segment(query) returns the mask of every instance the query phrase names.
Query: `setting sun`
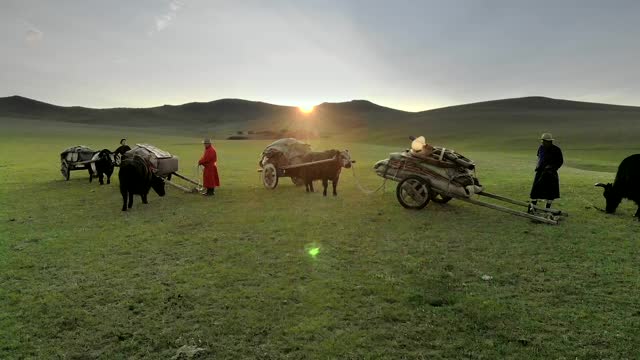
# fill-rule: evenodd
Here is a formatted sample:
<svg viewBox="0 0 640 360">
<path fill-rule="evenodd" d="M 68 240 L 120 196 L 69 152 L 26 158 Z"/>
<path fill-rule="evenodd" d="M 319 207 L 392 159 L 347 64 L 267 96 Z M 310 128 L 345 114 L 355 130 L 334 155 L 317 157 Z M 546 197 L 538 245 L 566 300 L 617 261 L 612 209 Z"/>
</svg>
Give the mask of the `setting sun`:
<svg viewBox="0 0 640 360">
<path fill-rule="evenodd" d="M 312 105 L 310 106 L 299 106 L 299 110 L 303 113 L 308 114 L 314 111 L 314 106 Z"/>
</svg>

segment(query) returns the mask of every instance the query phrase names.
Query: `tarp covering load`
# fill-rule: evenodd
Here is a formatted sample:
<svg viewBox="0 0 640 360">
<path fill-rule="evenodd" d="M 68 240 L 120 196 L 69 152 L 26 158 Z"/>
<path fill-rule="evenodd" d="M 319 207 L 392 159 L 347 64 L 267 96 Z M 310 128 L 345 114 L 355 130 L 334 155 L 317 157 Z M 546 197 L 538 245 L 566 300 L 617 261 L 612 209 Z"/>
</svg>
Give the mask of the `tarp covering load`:
<svg viewBox="0 0 640 360">
<path fill-rule="evenodd" d="M 276 141 L 266 147 L 261 156 L 260 165 L 262 167 L 268 162 L 273 163 L 278 169 L 284 166 L 297 164 L 302 162 L 302 157 L 311 151 L 311 147 L 310 145 L 293 138 L 285 138 Z"/>
<path fill-rule="evenodd" d="M 135 144 L 137 145 L 125 153 L 125 157 L 129 158 L 137 155 L 147 160 L 154 172 L 159 176 L 166 176 L 178 171 L 178 158 L 167 152 L 149 144 Z"/>
<path fill-rule="evenodd" d="M 79 162 L 90 161 L 94 155 L 95 151 L 92 149 L 82 145 L 75 146 L 65 149 L 61 154 L 61 160 L 65 160 L 66 162 L 73 163 Z"/>
</svg>

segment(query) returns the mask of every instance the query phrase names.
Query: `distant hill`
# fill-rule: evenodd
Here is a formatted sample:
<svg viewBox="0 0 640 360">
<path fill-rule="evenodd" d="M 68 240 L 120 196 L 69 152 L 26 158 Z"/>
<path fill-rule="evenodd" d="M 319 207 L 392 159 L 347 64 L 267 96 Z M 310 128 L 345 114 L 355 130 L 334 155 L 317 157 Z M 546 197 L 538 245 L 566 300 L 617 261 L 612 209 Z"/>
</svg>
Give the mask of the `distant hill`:
<svg viewBox="0 0 640 360">
<path fill-rule="evenodd" d="M 640 111 L 640 107 L 575 101 L 570 100 L 556 99 L 539 96 L 533 96 L 529 97 L 514 98 L 473 103 L 446 107 L 421 112 L 417 114 L 444 112 L 467 112 L 490 111 L 587 111 Z"/>
<path fill-rule="evenodd" d="M 203 103 L 194 102 L 176 106 L 169 105 L 147 108 L 120 108 L 98 109 L 79 107 L 64 107 L 53 105 L 19 96 L 0 98 L 0 116 L 38 119 L 43 120 L 97 124 L 149 126 L 147 125 L 169 126 L 203 124 L 217 124 L 278 116 L 290 116 L 296 109 L 292 107 L 280 106 L 259 102 L 236 99 L 224 99 Z"/>
<path fill-rule="evenodd" d="M 459 105 L 419 112 L 407 112 L 378 105 L 366 100 L 358 100 L 336 103 L 323 103 L 317 106 L 311 114 L 303 114 L 296 107 L 275 105 L 266 103 L 239 99 L 224 99 L 207 102 L 196 102 L 173 106 L 169 105 L 147 108 L 122 108 L 96 109 L 81 107 L 62 107 L 19 96 L 0 98 L 0 120 L 22 118 L 53 122 L 91 124 L 107 126 L 159 128 L 191 134 L 214 133 L 221 137 L 237 135 L 241 138 L 270 137 L 301 134 L 305 137 L 330 136 L 347 134 L 357 138 L 364 138 L 377 142 L 395 142 L 406 141 L 407 136 L 421 134 L 437 141 L 462 137 L 466 139 L 476 137 L 495 138 L 497 142 L 519 142 L 545 131 L 551 131 L 563 138 L 587 142 L 617 141 L 624 144 L 636 142 L 640 132 L 640 107 L 582 102 L 541 97 L 528 97 L 498 100 Z"/>
<path fill-rule="evenodd" d="M 308 132 L 305 136 L 333 133 L 367 127 L 371 121 L 379 122 L 399 117 L 405 117 L 410 113 L 381 106 L 365 100 L 357 100 L 340 103 L 324 103 L 317 106 L 312 114 L 302 114 L 297 107 L 275 105 L 262 102 L 235 99 L 224 99 L 207 102 L 196 102 L 173 106 L 169 105 L 147 108 L 122 108 L 96 109 L 81 107 L 62 107 L 19 96 L 0 98 L 0 117 L 33 119 L 57 122 L 120 126 L 173 128 L 186 132 L 200 133 L 205 130 L 230 135 L 240 132 L 262 133 L 272 137 L 277 137 L 288 131 L 295 133 L 303 131 Z"/>
</svg>

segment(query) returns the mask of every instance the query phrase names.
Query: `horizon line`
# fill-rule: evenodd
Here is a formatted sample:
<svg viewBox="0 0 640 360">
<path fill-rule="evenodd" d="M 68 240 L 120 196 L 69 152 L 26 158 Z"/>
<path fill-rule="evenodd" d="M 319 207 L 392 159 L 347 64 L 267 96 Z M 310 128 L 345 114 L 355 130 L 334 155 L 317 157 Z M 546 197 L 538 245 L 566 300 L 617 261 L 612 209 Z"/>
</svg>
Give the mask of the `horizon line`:
<svg viewBox="0 0 640 360">
<path fill-rule="evenodd" d="M 640 107 L 640 105 L 621 104 L 592 101 L 575 100 L 560 98 L 556 98 L 540 95 L 530 95 L 528 96 L 521 96 L 497 99 L 483 100 L 429 108 L 423 110 L 413 111 L 401 109 L 384 105 L 365 99 L 354 99 L 342 101 L 324 101 L 312 106 L 315 107 L 325 104 L 343 104 L 358 101 L 365 101 L 375 105 L 397 111 L 409 113 L 418 113 L 449 108 L 453 107 L 478 104 L 497 101 L 521 99 L 534 98 L 541 98 L 550 100 L 565 101 L 581 103 L 604 105 L 626 107 Z M 63 105 L 37 99 L 30 97 L 16 94 L 5 96 L 0 96 L 0 99 L 5 98 L 18 97 L 47 104 L 54 106 L 70 108 L 75 107 L 97 110 L 122 109 L 147 109 L 168 106 L 177 107 L 190 104 L 204 104 L 226 100 L 237 100 L 257 103 L 261 103 L 275 106 L 295 108 L 301 108 L 301 106 L 293 105 L 286 105 L 259 100 L 241 98 L 227 97 L 204 101 L 192 101 L 176 104 L 167 104 L 139 107 L 129 106 L 96 107 L 80 105 Z"/>
</svg>

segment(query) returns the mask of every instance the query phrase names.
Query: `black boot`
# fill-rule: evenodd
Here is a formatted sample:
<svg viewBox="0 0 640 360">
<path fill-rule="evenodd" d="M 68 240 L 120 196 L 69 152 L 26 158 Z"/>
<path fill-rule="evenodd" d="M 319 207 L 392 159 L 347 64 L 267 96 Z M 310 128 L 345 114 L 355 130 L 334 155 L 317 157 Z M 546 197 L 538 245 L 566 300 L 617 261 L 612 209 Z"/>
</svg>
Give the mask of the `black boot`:
<svg viewBox="0 0 640 360">
<path fill-rule="evenodd" d="M 213 188 L 208 188 L 207 191 L 206 195 L 209 196 L 214 196 L 215 194 L 215 189 Z"/>
</svg>

